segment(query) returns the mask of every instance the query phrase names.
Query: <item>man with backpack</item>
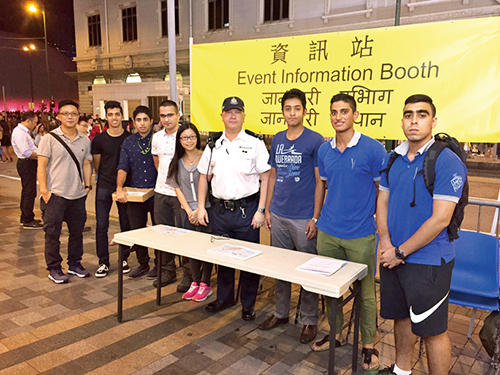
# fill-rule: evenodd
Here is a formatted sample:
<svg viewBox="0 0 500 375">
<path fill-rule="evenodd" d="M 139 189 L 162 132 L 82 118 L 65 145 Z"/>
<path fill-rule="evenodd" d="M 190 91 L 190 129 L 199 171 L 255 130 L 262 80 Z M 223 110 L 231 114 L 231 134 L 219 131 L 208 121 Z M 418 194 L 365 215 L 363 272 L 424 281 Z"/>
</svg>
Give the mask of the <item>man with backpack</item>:
<svg viewBox="0 0 500 375">
<path fill-rule="evenodd" d="M 460 147 L 454 147 L 456 140 L 450 137 L 443 139 L 437 136 L 433 139 L 432 132 L 437 123 L 436 110 L 431 98 L 426 95 L 412 95 L 406 100 L 403 112 L 402 127 L 407 140 L 394 151 L 388 159 L 387 166 L 382 175 L 377 205 L 377 224 L 380 237 L 380 274 L 381 316 L 386 319 L 393 319 L 396 351 L 396 363 L 378 373 L 388 375 L 410 375 L 412 366 L 411 359 L 417 336 L 422 337 L 426 345 L 429 371 L 431 375 L 448 374 L 451 360 L 451 345 L 447 333 L 448 301 L 454 258 L 454 249 L 452 240 L 456 238 L 456 230 L 460 224 L 467 192 L 466 168 L 463 161 Z"/>
</svg>

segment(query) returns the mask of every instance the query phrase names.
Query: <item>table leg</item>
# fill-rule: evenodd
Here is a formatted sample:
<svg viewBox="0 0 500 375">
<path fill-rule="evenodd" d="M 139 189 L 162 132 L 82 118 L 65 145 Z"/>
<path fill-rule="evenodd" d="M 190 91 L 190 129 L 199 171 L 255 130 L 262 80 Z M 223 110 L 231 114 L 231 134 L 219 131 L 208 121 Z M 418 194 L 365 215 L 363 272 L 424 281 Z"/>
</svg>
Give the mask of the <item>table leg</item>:
<svg viewBox="0 0 500 375">
<path fill-rule="evenodd" d="M 330 375 L 335 375 L 335 354 L 336 324 L 336 318 L 338 311 L 339 307 L 338 298 L 331 298 L 331 320 L 329 337 L 330 345 L 329 350 L 328 373 Z"/>
<path fill-rule="evenodd" d="M 118 268 L 117 266 L 118 274 L 118 298 L 117 315 L 117 319 L 120 324 L 122 322 L 123 300 L 123 255 L 121 249 L 119 245 L 118 254 L 119 254 L 118 259 Z"/>
<path fill-rule="evenodd" d="M 163 251 L 157 251 L 157 255 L 156 257 L 157 263 L 156 268 L 157 266 L 157 292 L 156 303 L 157 305 L 161 305 L 161 276 L 162 270 L 161 265 L 163 264 L 162 260 L 163 256 Z"/>
<path fill-rule="evenodd" d="M 361 287 L 361 281 L 356 281 L 353 286 L 354 301 L 353 305 L 354 313 L 354 328 L 353 343 L 352 366 L 352 371 L 353 373 L 357 371 L 357 365 L 359 337 L 360 313 L 360 305 L 361 299 L 360 295 Z"/>
</svg>

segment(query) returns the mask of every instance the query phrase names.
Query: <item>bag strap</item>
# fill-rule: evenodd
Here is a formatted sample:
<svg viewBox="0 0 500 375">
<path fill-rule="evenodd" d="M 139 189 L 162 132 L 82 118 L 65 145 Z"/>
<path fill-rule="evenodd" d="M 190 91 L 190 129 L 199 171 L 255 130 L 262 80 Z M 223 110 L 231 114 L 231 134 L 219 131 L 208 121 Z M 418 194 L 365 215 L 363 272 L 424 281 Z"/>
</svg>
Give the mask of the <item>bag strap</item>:
<svg viewBox="0 0 500 375">
<path fill-rule="evenodd" d="M 56 134 L 52 132 L 49 132 L 50 136 L 51 135 L 62 144 L 65 149 L 66 149 L 73 160 L 76 166 L 79 173 L 80 178 L 82 182 L 84 182 L 80 165 L 76 157 L 72 151 L 66 143 L 61 138 L 61 137 Z"/>
</svg>

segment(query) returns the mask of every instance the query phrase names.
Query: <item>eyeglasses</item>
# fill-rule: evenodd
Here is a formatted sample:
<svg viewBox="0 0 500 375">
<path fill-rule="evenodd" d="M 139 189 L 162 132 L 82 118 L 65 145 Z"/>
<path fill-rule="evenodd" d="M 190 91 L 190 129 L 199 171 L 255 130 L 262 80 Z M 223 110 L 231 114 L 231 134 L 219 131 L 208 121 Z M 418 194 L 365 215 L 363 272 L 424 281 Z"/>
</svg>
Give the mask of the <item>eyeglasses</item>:
<svg viewBox="0 0 500 375">
<path fill-rule="evenodd" d="M 189 141 L 187 140 L 193 141 L 197 140 L 197 136 L 195 135 L 191 135 L 193 136 L 183 136 L 179 138 L 183 141 Z"/>
<path fill-rule="evenodd" d="M 75 117 L 79 116 L 79 113 L 77 112 L 62 112 L 58 114 L 65 117 Z"/>
</svg>

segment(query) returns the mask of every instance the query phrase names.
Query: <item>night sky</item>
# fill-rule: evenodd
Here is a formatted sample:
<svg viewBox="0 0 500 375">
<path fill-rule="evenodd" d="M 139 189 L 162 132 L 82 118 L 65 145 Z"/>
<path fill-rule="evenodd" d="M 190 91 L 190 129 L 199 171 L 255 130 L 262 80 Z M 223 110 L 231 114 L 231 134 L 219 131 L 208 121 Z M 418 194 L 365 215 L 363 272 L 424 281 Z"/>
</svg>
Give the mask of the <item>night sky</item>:
<svg viewBox="0 0 500 375">
<path fill-rule="evenodd" d="M 75 51 L 74 19 L 73 8 L 73 0 L 44 0 L 46 12 L 47 32 L 49 45 L 55 46 L 69 57 L 75 57 Z M 27 37 L 43 37 L 43 23 L 41 13 L 34 14 L 30 13 L 26 10 L 26 4 L 29 2 L 25 0 L 14 1 L 10 0 L 0 0 L 0 31 L 14 32 Z M 0 47 L 2 44 L 2 39 L 0 39 Z M 20 45 L 24 43 L 20 41 Z"/>
</svg>

